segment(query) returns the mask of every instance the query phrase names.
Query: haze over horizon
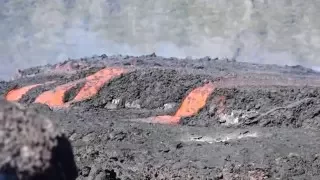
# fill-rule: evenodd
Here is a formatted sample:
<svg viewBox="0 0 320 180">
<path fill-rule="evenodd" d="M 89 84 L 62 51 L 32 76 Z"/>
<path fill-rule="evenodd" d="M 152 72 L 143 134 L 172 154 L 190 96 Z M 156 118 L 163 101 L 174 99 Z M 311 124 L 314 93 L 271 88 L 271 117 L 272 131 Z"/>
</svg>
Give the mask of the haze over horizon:
<svg viewBox="0 0 320 180">
<path fill-rule="evenodd" d="M 235 58 L 239 61 L 285 65 L 303 65 L 309 67 L 320 67 L 320 24 L 319 18 L 320 0 L 315 0 L 268 0 L 232 0 L 228 1 L 220 0 L 215 1 L 201 0 L 178 0 L 146 1 L 138 0 L 134 1 L 126 0 L 58 0 L 54 1 L 24 0 L 0 1 L 0 18 L 1 22 L 0 31 L 0 47 L 1 51 L 0 56 L 2 64 L 0 68 L 0 78 L 8 79 L 18 69 L 58 62 L 71 58 L 89 57 L 95 55 L 105 54 L 110 55 L 121 54 L 138 55 L 149 54 L 154 52 L 158 55 L 166 57 L 184 57 L 188 56 L 197 57 L 207 56 L 225 58 Z"/>
</svg>

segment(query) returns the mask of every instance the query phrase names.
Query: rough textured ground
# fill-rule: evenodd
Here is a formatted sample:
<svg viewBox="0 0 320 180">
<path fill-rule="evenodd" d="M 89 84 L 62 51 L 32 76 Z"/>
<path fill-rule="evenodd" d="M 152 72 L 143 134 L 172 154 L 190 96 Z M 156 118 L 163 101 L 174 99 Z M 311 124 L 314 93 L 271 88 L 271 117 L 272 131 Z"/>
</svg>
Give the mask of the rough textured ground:
<svg viewBox="0 0 320 180">
<path fill-rule="evenodd" d="M 37 109 L 31 108 L 26 108 L 19 104 L 8 102 L 0 98 L 0 141 L 0 173 L 1 179 L 24 180 L 39 180 L 43 179 L 54 180 L 58 180 L 75 179 L 77 176 L 77 170 L 73 156 L 72 148 L 69 142 L 46 116 L 41 115 Z"/>
<path fill-rule="evenodd" d="M 193 179 L 260 180 L 267 179 L 320 179 L 320 99 L 320 74 L 309 69 L 299 66 L 281 66 L 243 63 L 227 60 L 212 59 L 208 57 L 195 60 L 190 59 L 164 58 L 152 54 L 140 57 L 120 56 L 108 57 L 104 55 L 89 59 L 73 60 L 59 64 L 22 70 L 13 82 L 0 82 L 0 93 L 5 97 L 40 110 L 57 123 L 63 130 L 72 143 L 76 162 L 79 169 L 78 179 Z M 42 84 L 29 89 L 20 97 L 23 87 L 38 83 Z"/>
</svg>

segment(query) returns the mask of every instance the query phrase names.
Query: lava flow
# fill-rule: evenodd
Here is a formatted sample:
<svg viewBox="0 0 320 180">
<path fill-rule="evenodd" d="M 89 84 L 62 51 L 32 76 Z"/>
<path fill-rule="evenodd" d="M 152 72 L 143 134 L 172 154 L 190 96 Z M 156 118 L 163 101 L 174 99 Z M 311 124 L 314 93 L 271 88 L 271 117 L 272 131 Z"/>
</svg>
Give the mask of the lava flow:
<svg viewBox="0 0 320 180">
<path fill-rule="evenodd" d="M 199 110 L 203 108 L 205 105 L 208 98 L 213 91 L 214 91 L 215 87 L 212 83 L 208 83 L 191 91 L 183 101 L 180 107 L 177 111 L 173 116 L 168 115 L 162 116 L 157 116 L 153 119 L 155 123 L 170 124 L 175 124 L 179 123 L 180 119 L 184 117 L 189 117 L 194 115 L 199 112 Z"/>
</svg>

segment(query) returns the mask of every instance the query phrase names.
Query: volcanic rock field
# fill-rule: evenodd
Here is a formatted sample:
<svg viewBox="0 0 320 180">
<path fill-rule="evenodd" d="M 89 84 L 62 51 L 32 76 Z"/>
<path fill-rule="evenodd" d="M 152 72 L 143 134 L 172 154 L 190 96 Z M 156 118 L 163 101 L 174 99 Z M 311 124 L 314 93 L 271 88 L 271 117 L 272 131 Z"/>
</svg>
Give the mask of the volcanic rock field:
<svg viewBox="0 0 320 180">
<path fill-rule="evenodd" d="M 35 110 L 49 118 L 65 135 L 71 143 L 78 172 L 78 180 L 96 180 L 119 179 L 123 180 L 174 179 L 197 179 L 252 180 L 281 179 L 285 180 L 320 179 L 320 73 L 301 66 L 285 66 L 254 64 L 231 60 L 206 57 L 198 59 L 187 58 L 183 59 L 159 57 L 155 54 L 140 56 L 110 56 L 104 55 L 79 59 L 70 59 L 61 63 L 35 67 L 18 71 L 13 80 L 0 82 L 0 95 L 8 101 L 17 102 L 23 106 Z"/>
</svg>

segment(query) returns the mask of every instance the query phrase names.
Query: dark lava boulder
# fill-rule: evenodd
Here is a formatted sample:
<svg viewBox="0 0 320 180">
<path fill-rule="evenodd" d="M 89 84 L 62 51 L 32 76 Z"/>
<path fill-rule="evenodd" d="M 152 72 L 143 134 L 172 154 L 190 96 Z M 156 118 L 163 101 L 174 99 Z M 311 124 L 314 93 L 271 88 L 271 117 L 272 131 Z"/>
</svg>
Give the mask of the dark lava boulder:
<svg viewBox="0 0 320 180">
<path fill-rule="evenodd" d="M 19 104 L 15 103 L 10 103 L 0 98 L 0 180 L 7 180 L 11 179 L 22 180 L 54 180 L 72 180 L 77 178 L 77 170 L 74 159 L 72 148 L 68 140 L 54 125 L 48 118 L 31 108 L 26 108 Z"/>
</svg>

